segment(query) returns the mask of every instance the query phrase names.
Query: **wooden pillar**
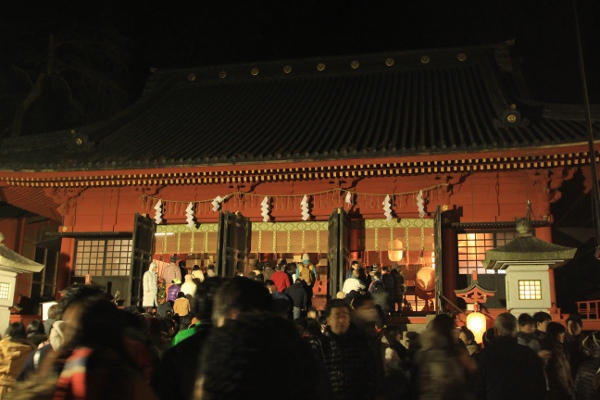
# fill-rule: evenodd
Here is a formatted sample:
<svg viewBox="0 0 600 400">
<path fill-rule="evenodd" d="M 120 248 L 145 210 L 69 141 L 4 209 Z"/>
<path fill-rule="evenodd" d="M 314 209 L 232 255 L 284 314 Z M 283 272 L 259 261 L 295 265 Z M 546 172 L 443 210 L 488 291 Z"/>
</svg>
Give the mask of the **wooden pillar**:
<svg viewBox="0 0 600 400">
<path fill-rule="evenodd" d="M 442 264 L 443 272 L 442 270 L 443 281 L 442 294 L 451 301 L 456 304 L 456 295 L 454 291 L 456 289 L 458 272 L 457 259 L 457 235 L 455 229 L 442 229 Z"/>
</svg>

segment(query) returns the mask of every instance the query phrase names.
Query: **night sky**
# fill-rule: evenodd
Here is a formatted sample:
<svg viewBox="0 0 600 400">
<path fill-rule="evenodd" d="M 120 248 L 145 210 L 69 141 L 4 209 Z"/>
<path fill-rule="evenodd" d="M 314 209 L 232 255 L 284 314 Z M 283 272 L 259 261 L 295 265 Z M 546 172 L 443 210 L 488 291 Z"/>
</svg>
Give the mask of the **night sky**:
<svg viewBox="0 0 600 400">
<path fill-rule="evenodd" d="M 30 0 L 1 1 L 0 8 L 0 135 L 8 137 L 13 117 L 40 75 L 50 71 L 44 78 L 43 89 L 26 113 L 22 130 L 22 135 L 72 127 L 105 119 L 135 101 L 139 96 L 151 67 L 178 68 L 280 59 L 352 54 L 497 43 L 515 38 L 513 54 L 520 62 L 533 96 L 540 101 L 563 103 L 582 103 L 582 96 L 572 0 L 404 0 L 334 1 L 314 0 L 292 1 L 258 0 L 158 1 L 154 0 L 48 1 Z M 600 30 L 594 25 L 600 18 L 600 0 L 577 0 L 590 94 L 592 103 L 600 103 Z"/>
</svg>

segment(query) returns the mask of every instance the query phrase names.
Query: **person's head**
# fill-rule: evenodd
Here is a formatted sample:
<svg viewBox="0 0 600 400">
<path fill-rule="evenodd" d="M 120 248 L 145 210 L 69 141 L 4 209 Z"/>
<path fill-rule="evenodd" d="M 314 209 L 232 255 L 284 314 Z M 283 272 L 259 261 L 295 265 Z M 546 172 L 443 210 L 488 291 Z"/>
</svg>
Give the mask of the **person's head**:
<svg viewBox="0 0 600 400">
<path fill-rule="evenodd" d="M 42 321 L 38 320 L 32 320 L 27 327 L 26 332 L 27 336 L 34 334 L 46 334 L 45 329 L 43 324 Z"/>
<path fill-rule="evenodd" d="M 277 290 L 276 286 L 272 280 L 269 279 L 264 282 L 265 287 L 269 290 L 269 293 L 273 293 L 278 291 Z"/>
<path fill-rule="evenodd" d="M 385 265 L 382 269 L 383 272 L 386 273 L 390 272 L 390 268 L 386 266 Z"/>
<path fill-rule="evenodd" d="M 27 336 L 26 331 L 24 325 L 20 322 L 14 322 L 10 324 L 5 332 L 5 336 L 11 339 L 12 340 L 22 339 L 26 339 Z"/>
<path fill-rule="evenodd" d="M 215 265 L 211 264 L 207 267 L 207 270 L 211 270 L 214 271 L 215 269 Z"/>
<path fill-rule="evenodd" d="M 537 330 L 542 332 L 546 332 L 546 327 L 552 320 L 551 316 L 546 312 L 540 311 L 534 314 L 533 317 L 536 323 L 536 328 Z"/>
<path fill-rule="evenodd" d="M 172 280 L 173 285 L 181 285 L 182 282 L 180 278 L 176 278 Z"/>
<path fill-rule="evenodd" d="M 546 327 L 546 331 L 545 331 L 548 336 L 560 342 L 564 342 L 564 337 L 566 332 L 566 328 L 561 324 L 557 322 L 549 322 Z"/>
<path fill-rule="evenodd" d="M 215 299 L 212 319 L 215 326 L 220 326 L 228 319 L 235 319 L 239 314 L 250 311 L 259 310 L 274 311 L 274 302 L 268 290 L 260 283 L 256 281 L 241 277 L 233 277 L 224 283 L 217 292 Z"/>
<path fill-rule="evenodd" d="M 356 270 L 360 268 L 360 264 L 357 260 L 353 260 L 351 263 L 351 268 L 352 270 Z"/>
<path fill-rule="evenodd" d="M 450 346 L 458 341 L 458 331 L 456 327 L 455 321 L 449 315 L 445 314 L 438 314 L 431 320 L 427 326 L 427 329 L 435 332 L 441 336 L 446 339 L 448 347 Z"/>
<path fill-rule="evenodd" d="M 210 278 L 206 278 L 204 281 L 197 285 L 196 293 L 194 297 L 195 303 L 195 312 L 197 317 L 201 320 L 207 320 L 211 319 L 215 295 L 218 289 L 223 282 L 223 279 L 219 277 L 212 277 Z"/>
<path fill-rule="evenodd" d="M 494 326 L 498 335 L 501 336 L 516 336 L 517 332 L 517 320 L 515 316 L 508 312 L 499 314 L 494 322 Z"/>
<path fill-rule="evenodd" d="M 309 347 L 302 339 L 292 322 L 268 312 L 250 312 L 240 316 L 235 320 L 227 320 L 220 328 L 213 330 L 203 349 L 201 367 L 196 382 L 194 398 L 204 400 L 222 399 L 235 400 L 249 399 L 249 394 L 254 394 L 265 400 L 275 400 L 283 397 L 293 400 L 301 400 L 317 398 L 318 382 L 316 366 Z M 284 374 L 278 374 L 277 379 L 265 379 L 265 371 L 273 371 L 274 367 L 286 366 Z"/>
<path fill-rule="evenodd" d="M 294 283 L 297 284 L 301 284 L 302 280 L 298 278 L 297 277 Z"/>
<path fill-rule="evenodd" d="M 192 271 L 196 271 L 200 270 L 200 269 L 199 265 L 194 265 L 192 269 Z"/>
<path fill-rule="evenodd" d="M 357 323 L 374 324 L 378 317 L 378 312 L 374 301 L 372 297 L 368 294 L 357 296 L 352 302 L 352 306 L 353 310 L 352 315 L 352 319 Z"/>
<path fill-rule="evenodd" d="M 583 322 L 581 316 L 578 314 L 572 314 L 567 318 L 566 323 L 567 332 L 572 335 L 574 336 L 578 336 L 582 332 L 582 328 Z"/>
<path fill-rule="evenodd" d="M 82 347 L 102 347 L 114 349 L 121 355 L 126 355 L 126 352 L 123 339 L 124 333 L 124 328 L 123 318 L 115 305 L 102 296 L 93 296 L 79 299 L 69 304 L 64 313 L 63 318 L 65 324 L 63 325 L 64 333 L 64 346 L 69 348 Z"/>
<path fill-rule="evenodd" d="M 186 293 L 180 292 L 177 294 L 177 298 L 184 298 L 186 297 L 185 294 Z"/>
<path fill-rule="evenodd" d="M 157 264 L 155 262 L 151 262 L 149 266 L 149 270 L 154 273 L 157 271 Z"/>
<path fill-rule="evenodd" d="M 89 297 L 103 297 L 109 300 L 111 299 L 100 286 L 93 284 L 87 284 L 83 285 L 79 284 L 75 284 L 66 288 L 60 292 L 61 296 L 57 304 L 57 314 L 56 319 L 63 319 L 63 314 L 67 307 L 73 302 Z"/>
<path fill-rule="evenodd" d="M 173 254 L 175 255 L 170 256 L 170 261 L 171 263 L 175 263 L 178 259 L 177 255 Z"/>
<path fill-rule="evenodd" d="M 525 333 L 530 334 L 534 332 L 536 328 L 536 323 L 532 316 L 526 313 L 522 313 L 518 318 L 518 323 L 519 331 Z"/>
<path fill-rule="evenodd" d="M 53 304 L 53 305 L 49 307 L 47 311 L 47 315 L 48 319 L 54 320 L 58 319 L 58 306 L 57 304 Z"/>
<path fill-rule="evenodd" d="M 304 254 L 302 257 L 302 263 L 303 265 L 307 265 L 310 264 L 310 259 L 308 254 Z"/>
<path fill-rule="evenodd" d="M 459 331 L 459 338 L 466 346 L 475 342 L 475 338 L 473 332 L 465 326 L 462 326 Z"/>
<path fill-rule="evenodd" d="M 402 332 L 398 326 L 394 325 L 390 325 L 386 327 L 385 327 L 383 331 L 383 334 L 388 344 L 391 345 L 395 344 L 400 342 L 402 338 Z"/>
<path fill-rule="evenodd" d="M 325 315 L 327 319 L 327 324 L 332 332 L 337 335 L 343 335 L 349 330 L 351 321 L 351 310 L 349 304 L 345 300 L 339 299 L 332 299 L 327 302 L 326 306 Z"/>
</svg>

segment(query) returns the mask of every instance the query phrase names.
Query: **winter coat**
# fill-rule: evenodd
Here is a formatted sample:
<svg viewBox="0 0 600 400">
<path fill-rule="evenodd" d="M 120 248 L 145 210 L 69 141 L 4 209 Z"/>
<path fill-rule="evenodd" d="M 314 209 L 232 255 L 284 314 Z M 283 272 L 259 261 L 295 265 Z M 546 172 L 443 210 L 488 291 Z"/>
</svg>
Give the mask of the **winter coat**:
<svg viewBox="0 0 600 400">
<path fill-rule="evenodd" d="M 268 266 L 264 268 L 263 273 L 262 271 L 265 280 L 271 280 L 271 278 L 275 271 L 272 267 Z"/>
<path fill-rule="evenodd" d="M 189 399 L 193 397 L 194 386 L 196 381 L 197 372 L 201 369 L 201 356 L 205 342 L 212 328 L 211 320 L 200 320 L 202 321 L 193 328 L 195 332 L 192 336 L 180 342 L 165 352 L 162 357 L 153 377 L 151 384 L 161 400 L 182 399 Z"/>
<path fill-rule="evenodd" d="M 497 399 L 513 399 L 542 400 L 546 398 L 546 381 L 541 360 L 534 351 L 527 347 L 519 344 L 516 338 L 504 336 L 499 336 L 475 356 L 478 366 L 475 388 L 477 398 L 490 400 Z"/>
<path fill-rule="evenodd" d="M 583 334 L 577 335 L 579 336 L 574 336 L 567 332 L 564 338 L 564 344 L 563 346 L 565 354 L 569 362 L 573 379 L 574 379 L 577 373 L 579 366 L 584 361 L 585 355 L 582 343 L 584 338 Z"/>
<path fill-rule="evenodd" d="M 347 294 L 348 294 L 352 291 L 356 291 L 357 292 L 360 290 L 364 290 L 366 286 L 357 278 L 353 276 L 344 281 L 344 283 L 342 287 L 342 291 Z"/>
<path fill-rule="evenodd" d="M 379 306 L 384 314 L 386 315 L 390 312 L 389 299 L 389 294 L 382 285 L 374 289 L 371 295 L 375 304 Z"/>
<path fill-rule="evenodd" d="M 203 282 L 205 278 L 205 276 L 204 272 L 198 269 L 199 270 L 193 270 L 191 274 L 191 276 L 194 278 L 192 279 L 197 279 L 201 282 Z"/>
<path fill-rule="evenodd" d="M 403 302 L 404 296 L 403 296 L 406 291 L 405 280 L 403 276 L 395 269 L 391 274 L 393 278 L 394 283 L 393 296 L 393 300 L 398 303 L 402 304 Z"/>
<path fill-rule="evenodd" d="M 0 340 L 0 399 L 3 394 L 11 390 L 15 383 L 17 378 L 28 355 L 36 350 L 36 348 L 29 340 L 19 339 L 13 340 L 9 337 Z"/>
<path fill-rule="evenodd" d="M 279 271 L 274 272 L 271 278 L 276 287 L 278 292 L 283 293 L 287 288 L 291 286 L 290 281 L 289 275 L 283 271 L 279 270 Z"/>
<path fill-rule="evenodd" d="M 178 294 L 181 290 L 181 286 L 176 284 L 174 284 L 170 286 L 167 291 L 167 296 L 166 300 L 169 301 L 175 301 L 177 298 Z"/>
<path fill-rule="evenodd" d="M 600 348 L 598 347 L 592 350 L 592 354 L 580 364 L 575 380 L 574 384 L 576 395 L 578 400 L 595 400 L 600 399 L 600 376 L 598 372 L 600 368 Z"/>
<path fill-rule="evenodd" d="M 156 272 L 151 272 L 153 271 L 149 270 L 144 273 L 143 278 L 143 291 L 142 307 L 156 307 L 157 303 L 158 285 Z"/>
<path fill-rule="evenodd" d="M 426 330 L 420 337 L 422 348 L 415 355 L 415 362 L 418 371 L 417 378 L 417 384 L 420 400 L 463 400 L 472 399 L 473 395 L 469 391 L 467 383 L 466 374 L 457 356 L 449 346 L 446 339 L 437 333 L 431 330 Z"/>
<path fill-rule="evenodd" d="M 181 317 L 187 316 L 190 312 L 191 311 L 190 304 L 189 300 L 185 297 L 180 297 L 182 298 L 178 298 L 174 301 L 173 308 L 173 312 Z"/>
<path fill-rule="evenodd" d="M 291 298 L 294 307 L 298 307 L 302 309 L 306 308 L 307 304 L 308 298 L 305 288 L 299 283 L 293 283 L 290 287 L 286 289 L 285 293 Z"/>
<path fill-rule="evenodd" d="M 194 297 L 196 292 L 197 286 L 195 282 L 193 280 L 193 276 L 188 274 L 184 278 L 185 282 L 181 285 L 181 289 L 180 289 L 186 296 L 190 295 L 188 296 Z"/>
<path fill-rule="evenodd" d="M 552 355 L 549 361 L 547 369 L 549 388 L 548 400 L 574 400 L 575 396 L 574 385 L 570 369 L 570 366 L 563 349 L 563 344 L 557 340 L 551 338 L 550 340 Z"/>
<path fill-rule="evenodd" d="M 361 400 L 374 399 L 376 394 L 377 381 L 380 377 L 376 376 L 377 367 L 375 357 L 366 338 L 352 325 L 344 335 L 337 335 L 331 332 L 328 327 L 323 336 L 316 340 L 315 347 L 329 381 L 333 400 Z"/>
<path fill-rule="evenodd" d="M 180 267 L 174 263 L 170 263 L 164 267 L 163 274 L 163 278 L 166 284 L 171 284 L 174 279 L 182 279 Z"/>
</svg>

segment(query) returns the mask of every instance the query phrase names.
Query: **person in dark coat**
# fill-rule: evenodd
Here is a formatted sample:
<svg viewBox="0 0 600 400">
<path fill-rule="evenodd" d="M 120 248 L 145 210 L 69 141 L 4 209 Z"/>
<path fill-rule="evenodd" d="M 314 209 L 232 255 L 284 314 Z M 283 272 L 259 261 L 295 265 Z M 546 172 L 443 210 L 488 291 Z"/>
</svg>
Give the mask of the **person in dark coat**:
<svg viewBox="0 0 600 400">
<path fill-rule="evenodd" d="M 583 361 L 580 365 L 575 380 L 574 384 L 576 395 L 578 400 L 595 400 L 600 399 L 600 377 L 598 373 L 600 369 L 600 331 L 596 331 L 585 338 L 584 345 L 587 345 L 586 349 L 590 352 L 590 356 Z"/>
<path fill-rule="evenodd" d="M 581 316 L 578 314 L 571 314 L 566 321 L 566 326 L 567 330 L 564 339 L 564 347 L 565 353 L 570 365 L 572 375 L 574 380 L 579 366 L 585 357 L 584 351 L 582 343 L 584 339 L 584 335 L 582 329 L 583 322 Z"/>
<path fill-rule="evenodd" d="M 292 299 L 293 307 L 293 320 L 300 318 L 302 310 L 306 310 L 308 297 L 305 289 L 302 284 L 302 282 L 298 277 L 295 282 L 290 287 L 285 290 L 285 294 L 286 294 Z"/>
<path fill-rule="evenodd" d="M 546 383 L 543 368 L 543 364 L 539 357 L 529 347 L 518 344 L 517 337 L 517 320 L 511 313 L 502 313 L 496 319 L 494 325 L 497 334 L 494 340 L 475 357 L 478 367 L 475 389 L 477 399 L 505 399 L 542 400 L 546 398 Z"/>
<path fill-rule="evenodd" d="M 220 328 L 213 331 L 208 339 L 201 360 L 202 367 L 199 373 L 195 387 L 194 398 L 206 400 L 245 400 L 250 399 L 273 400 L 285 399 L 292 400 L 327 399 L 320 390 L 319 381 L 323 378 L 318 373 L 317 360 L 313 357 L 308 344 L 303 341 L 292 322 L 284 319 L 272 313 L 257 311 L 238 315 L 235 320 L 229 318 Z M 274 380 L 264 375 L 267 371 L 271 371 L 275 367 L 283 368 Z"/>
<path fill-rule="evenodd" d="M 555 322 L 549 322 L 546 327 L 547 340 L 543 346 L 552 352 L 552 356 L 549 361 L 547 369 L 549 387 L 548 400 L 575 400 L 575 396 L 574 385 L 568 361 L 563 346 L 566 329 L 562 324 Z"/>
<path fill-rule="evenodd" d="M 160 399 L 164 400 L 192 398 L 196 378 L 202 366 L 201 359 L 207 339 L 214 328 L 223 325 L 227 319 L 234 318 L 237 314 L 257 310 L 274 311 L 273 301 L 266 288 L 258 282 L 242 277 L 235 277 L 225 281 L 218 277 L 206 278 L 196 292 L 196 308 L 200 322 L 195 327 L 196 333 L 165 352 L 152 380 L 151 384 Z"/>
<path fill-rule="evenodd" d="M 378 386 L 377 382 L 381 377 L 376 376 L 377 369 L 375 356 L 372 351 L 366 337 L 360 334 L 351 322 L 351 312 L 349 304 L 341 299 L 333 299 L 327 303 L 325 313 L 328 325 L 322 337 L 320 337 L 316 346 L 317 354 L 322 363 L 330 384 L 333 400 L 367 400 L 376 398 Z"/>
</svg>

